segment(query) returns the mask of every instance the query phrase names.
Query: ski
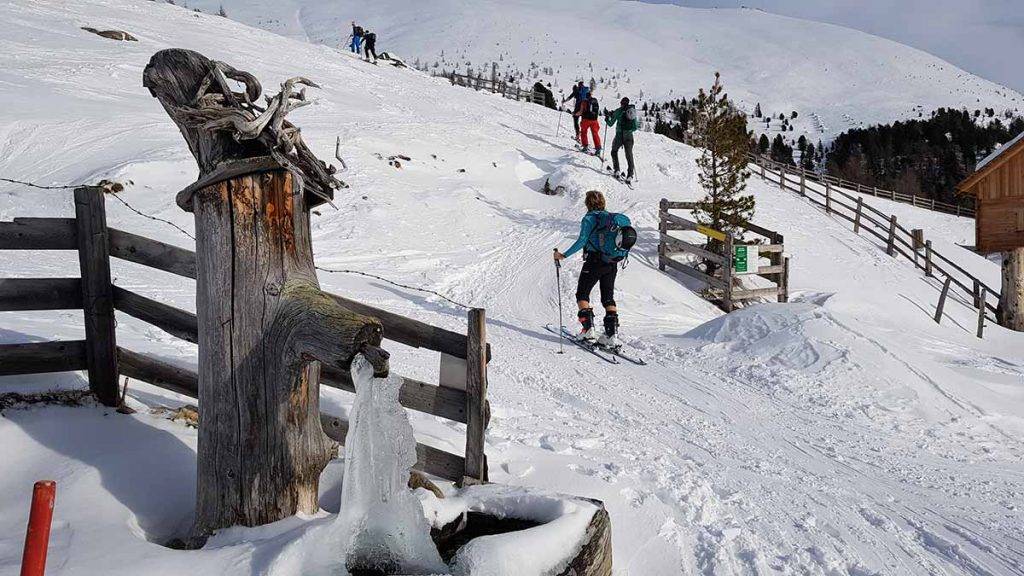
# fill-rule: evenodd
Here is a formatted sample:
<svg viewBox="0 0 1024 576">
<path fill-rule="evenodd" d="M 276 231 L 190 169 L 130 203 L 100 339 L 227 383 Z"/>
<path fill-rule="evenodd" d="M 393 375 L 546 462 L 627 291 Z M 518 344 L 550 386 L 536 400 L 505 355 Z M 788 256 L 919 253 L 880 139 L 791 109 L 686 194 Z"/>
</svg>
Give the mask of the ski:
<svg viewBox="0 0 1024 576">
<path fill-rule="evenodd" d="M 563 327 L 560 333 L 558 328 L 549 324 L 544 327 L 551 333 L 562 336 L 567 340 L 582 349 L 587 351 L 601 359 L 611 364 L 619 364 L 617 357 L 613 354 L 597 348 L 593 345 L 579 339 Z"/>
<path fill-rule="evenodd" d="M 647 365 L 646 361 L 641 358 L 636 357 L 623 353 L 621 346 L 614 348 L 609 348 L 596 345 L 595 347 L 600 350 L 606 352 L 633 364 L 643 366 Z"/>
</svg>

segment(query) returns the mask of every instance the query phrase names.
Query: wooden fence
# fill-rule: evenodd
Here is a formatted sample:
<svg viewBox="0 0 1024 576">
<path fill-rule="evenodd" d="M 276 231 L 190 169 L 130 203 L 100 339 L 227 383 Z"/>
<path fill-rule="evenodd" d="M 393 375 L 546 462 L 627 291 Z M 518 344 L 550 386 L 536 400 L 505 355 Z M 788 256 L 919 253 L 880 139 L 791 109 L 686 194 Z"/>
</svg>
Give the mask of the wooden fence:
<svg viewBox="0 0 1024 576">
<path fill-rule="evenodd" d="M 758 162 L 756 173 L 764 180 L 796 193 L 823 209 L 827 214 L 844 219 L 851 223 L 855 233 L 866 232 L 881 241 L 883 247 L 890 256 L 903 256 L 913 262 L 916 268 L 922 269 L 927 277 L 945 277 L 944 287 L 937 307 L 936 322 L 941 321 L 943 306 L 952 285 L 967 294 L 978 312 L 978 337 L 982 337 L 987 312 L 991 312 L 994 320 L 1000 293 L 932 247 L 932 241 L 925 238 L 923 230 L 909 230 L 899 223 L 896 215 L 889 215 L 866 203 L 863 196 L 856 196 L 835 185 L 828 179 L 821 181 L 808 178 L 807 174 L 777 163 Z"/>
<path fill-rule="evenodd" d="M 866 186 L 840 178 L 803 169 L 774 161 L 764 156 L 757 156 L 750 154 L 751 161 L 757 164 L 760 170 L 771 170 L 775 172 L 786 172 L 806 182 L 812 182 L 817 184 L 848 189 L 862 195 L 868 195 L 907 204 L 934 211 L 971 218 L 975 218 L 975 208 L 973 204 L 973 198 L 964 198 L 968 205 L 940 202 L 933 199 Z"/>
<path fill-rule="evenodd" d="M 481 76 L 457 74 L 453 71 L 442 75 L 454 85 L 472 88 L 478 91 L 484 91 L 501 94 L 505 97 L 513 100 L 524 101 L 540 105 L 545 105 L 547 95 L 542 91 L 521 89 L 519 85 L 500 80 L 495 77 L 487 78 Z"/>
<path fill-rule="evenodd" d="M 115 406 L 119 404 L 118 376 L 137 379 L 196 399 L 200 383 L 196 372 L 117 346 L 113 311 L 117 310 L 161 329 L 175 337 L 198 344 L 197 316 L 117 286 L 110 279 L 110 258 L 113 257 L 195 280 L 197 276 L 196 253 L 106 226 L 104 193 L 101 188 L 87 187 L 75 189 L 76 218 L 18 218 L 11 222 L 0 222 L 0 250 L 78 250 L 81 278 L 0 278 L 0 311 L 83 310 L 87 337 L 83 340 L 0 345 L 0 376 L 87 370 L 90 388 L 105 405 Z M 375 317 L 383 324 L 385 339 L 441 353 L 441 386 L 402 377 L 400 401 L 405 408 L 467 424 L 465 457 L 418 443 L 416 469 L 448 480 L 477 482 L 488 480 L 483 436 L 490 415 L 486 395 L 490 347 L 486 342 L 485 311 L 480 309 L 469 310 L 467 334 L 456 333 L 332 294 L 341 305 L 360 314 Z M 320 380 L 323 385 L 348 392 L 356 392 L 349 372 L 324 366 Z M 344 445 L 348 424 L 344 418 L 321 414 L 324 431 L 334 440 Z"/>
<path fill-rule="evenodd" d="M 719 301 L 726 312 L 732 312 L 737 301 L 765 298 L 777 298 L 778 302 L 788 302 L 789 258 L 785 256 L 784 239 L 783 235 L 750 223 L 740 225 L 742 229 L 763 237 L 764 243 L 741 242 L 731 234 L 708 228 L 670 212 L 672 210 L 692 210 L 696 204 L 689 202 L 674 202 L 662 198 L 659 209 L 659 268 L 663 271 L 670 268 L 703 282 L 708 288 L 711 299 Z M 750 252 L 753 261 L 749 262 L 751 274 L 773 281 L 775 286 L 764 288 L 743 288 L 736 285 L 736 260 L 738 247 L 743 247 L 742 253 Z M 698 245 L 672 235 L 671 231 L 692 231 L 720 241 L 721 251 L 708 250 L 704 242 Z M 708 274 L 673 258 L 676 254 L 686 254 L 718 264 L 716 274 Z M 761 254 L 768 255 L 769 266 L 760 266 L 758 261 Z"/>
</svg>

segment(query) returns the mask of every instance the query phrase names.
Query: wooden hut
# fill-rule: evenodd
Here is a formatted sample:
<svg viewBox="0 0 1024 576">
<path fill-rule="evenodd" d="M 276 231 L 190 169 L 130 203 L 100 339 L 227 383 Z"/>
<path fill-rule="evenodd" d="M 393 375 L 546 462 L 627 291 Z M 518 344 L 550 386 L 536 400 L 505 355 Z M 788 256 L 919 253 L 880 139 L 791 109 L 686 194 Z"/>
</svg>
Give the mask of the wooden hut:
<svg viewBox="0 0 1024 576">
<path fill-rule="evenodd" d="M 975 196 L 977 204 L 976 217 L 976 248 L 979 253 L 986 254 L 1003 252 L 1003 276 L 999 320 L 1002 325 L 1020 331 L 1024 331 L 1024 132 L 995 151 L 979 163 L 975 173 L 958 186 L 958 192 Z"/>
</svg>

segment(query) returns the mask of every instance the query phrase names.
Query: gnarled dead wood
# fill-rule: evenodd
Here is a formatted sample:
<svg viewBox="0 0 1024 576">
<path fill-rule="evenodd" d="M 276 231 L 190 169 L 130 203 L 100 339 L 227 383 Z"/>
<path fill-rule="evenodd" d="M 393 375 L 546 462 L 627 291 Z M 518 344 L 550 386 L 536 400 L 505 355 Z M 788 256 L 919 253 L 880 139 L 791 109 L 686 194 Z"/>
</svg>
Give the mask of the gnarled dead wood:
<svg viewBox="0 0 1024 576">
<path fill-rule="evenodd" d="M 222 62 L 214 61 L 194 51 L 179 49 L 167 49 L 154 54 L 145 70 L 143 83 L 161 103 L 171 118 L 180 129 L 199 165 L 201 181 L 220 171 L 230 171 L 230 164 L 242 160 L 270 156 L 281 167 L 292 173 L 298 191 L 311 195 L 305 204 L 310 207 L 333 200 L 333 191 L 347 186 L 335 177 L 335 168 L 316 158 L 301 138 L 300 130 L 285 119 L 288 113 L 310 103 L 303 88 L 296 90 L 297 86 L 318 87 L 315 83 L 303 77 L 296 77 L 283 82 L 280 94 L 267 98 L 265 107 L 257 104 L 263 88 L 254 76 Z M 191 197 L 178 200 L 184 209 L 191 209 Z M 243 90 L 236 92 L 232 87 L 232 81 L 240 83 Z"/>
</svg>

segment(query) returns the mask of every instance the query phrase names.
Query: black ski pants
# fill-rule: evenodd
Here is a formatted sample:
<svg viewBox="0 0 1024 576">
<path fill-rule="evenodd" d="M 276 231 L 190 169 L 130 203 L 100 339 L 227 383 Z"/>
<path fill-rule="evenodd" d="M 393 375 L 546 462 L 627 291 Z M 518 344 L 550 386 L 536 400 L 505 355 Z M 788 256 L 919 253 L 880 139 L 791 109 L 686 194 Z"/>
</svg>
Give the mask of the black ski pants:
<svg viewBox="0 0 1024 576">
<path fill-rule="evenodd" d="M 632 178 L 635 174 L 634 158 L 633 154 L 634 138 L 632 132 L 624 133 L 616 132 L 612 145 L 611 152 L 614 170 L 616 174 L 620 174 L 619 149 L 624 148 L 628 168 L 627 177 Z"/>
<path fill-rule="evenodd" d="M 378 58 L 375 48 L 375 42 L 365 41 L 365 56 L 368 60 L 372 53 L 373 61 L 376 61 Z"/>
<path fill-rule="evenodd" d="M 618 267 L 615 262 L 605 263 L 599 254 L 590 251 L 585 257 L 584 264 L 578 282 L 576 297 L 577 301 L 590 301 L 590 295 L 596 285 L 600 285 L 601 304 L 606 308 L 616 306 L 614 295 L 615 283 Z"/>
</svg>

